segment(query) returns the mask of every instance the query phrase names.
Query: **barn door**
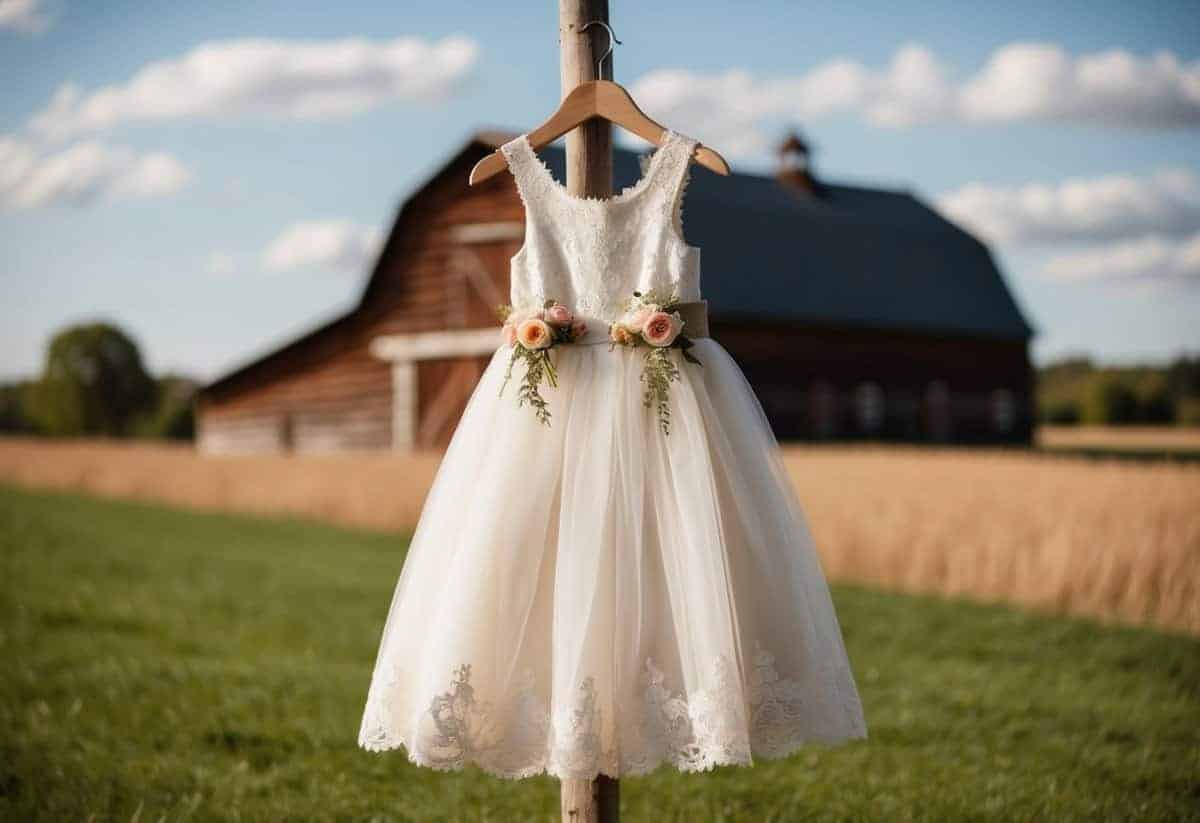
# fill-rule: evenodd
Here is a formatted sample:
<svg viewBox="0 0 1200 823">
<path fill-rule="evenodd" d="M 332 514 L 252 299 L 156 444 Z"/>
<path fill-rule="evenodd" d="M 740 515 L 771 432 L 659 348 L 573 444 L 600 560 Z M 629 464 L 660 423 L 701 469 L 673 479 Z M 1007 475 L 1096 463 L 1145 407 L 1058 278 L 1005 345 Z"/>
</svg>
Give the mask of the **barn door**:
<svg viewBox="0 0 1200 823">
<path fill-rule="evenodd" d="M 450 253 L 446 270 L 446 328 L 451 331 L 495 327 L 499 343 L 499 322 L 495 314 L 496 306 L 509 300 L 510 259 L 520 244 L 520 224 L 496 223 L 461 226 L 453 234 L 456 244 Z M 420 360 L 417 369 L 418 396 L 415 446 L 421 449 L 442 449 L 448 444 L 469 399 L 490 357 L 474 355 Z"/>
<path fill-rule="evenodd" d="M 417 369 L 419 392 L 416 446 L 420 449 L 442 449 L 448 444 L 473 390 L 488 363 L 489 357 L 466 357 L 462 358 L 422 360 Z"/>
<path fill-rule="evenodd" d="M 496 305 L 508 302 L 510 287 L 510 259 L 519 246 L 520 237 L 514 237 L 510 223 L 497 224 L 476 224 L 461 227 L 453 233 L 457 242 L 449 253 L 446 268 L 445 291 L 446 327 L 450 329 L 475 328 L 499 324 L 495 314 Z M 499 234 L 503 231 L 501 236 L 487 236 L 488 231 Z"/>
</svg>

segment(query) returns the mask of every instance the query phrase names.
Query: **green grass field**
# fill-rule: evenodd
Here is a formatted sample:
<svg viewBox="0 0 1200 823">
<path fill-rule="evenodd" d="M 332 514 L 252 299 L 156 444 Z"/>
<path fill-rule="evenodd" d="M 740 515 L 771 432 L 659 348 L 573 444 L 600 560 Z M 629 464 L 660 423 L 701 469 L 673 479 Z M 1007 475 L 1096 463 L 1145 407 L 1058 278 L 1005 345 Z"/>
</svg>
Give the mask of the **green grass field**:
<svg viewBox="0 0 1200 823">
<path fill-rule="evenodd" d="M 379 633 L 404 556 L 401 538 L 298 522 L 215 515 L 0 487 L 0 812 L 6 820 L 251 820 L 556 821 L 557 782 L 544 778 L 506 783 L 478 772 L 438 773 L 411 766 L 401 753 L 371 754 L 356 748 L 356 736 Z M 813 748 L 785 760 L 691 776 L 668 771 L 622 782 L 624 821 L 960 820 L 993 821 L 1200 820 L 1200 640 L 980 606 L 838 587 L 836 600 L 867 711 L 870 740 L 838 749 Z"/>
</svg>

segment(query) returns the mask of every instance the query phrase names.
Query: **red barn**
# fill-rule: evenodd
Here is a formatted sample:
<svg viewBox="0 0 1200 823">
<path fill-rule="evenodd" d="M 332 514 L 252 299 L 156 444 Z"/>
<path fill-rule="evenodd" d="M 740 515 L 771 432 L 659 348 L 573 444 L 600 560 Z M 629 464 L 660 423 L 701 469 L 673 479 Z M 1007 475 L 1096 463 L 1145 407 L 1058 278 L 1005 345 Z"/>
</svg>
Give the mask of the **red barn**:
<svg viewBox="0 0 1200 823">
<path fill-rule="evenodd" d="M 1032 432 L 1032 372 L 1027 348 L 1032 334 L 985 245 L 906 192 L 837 185 L 811 176 L 803 143 L 792 137 L 782 147 L 778 174 L 717 176 L 695 165 L 684 205 L 686 239 L 702 248 L 702 289 L 710 305 L 712 333 L 742 365 L 780 439 L 870 438 L 912 441 L 1028 443 Z M 198 447 L 211 452 L 436 448 L 446 445 L 470 392 L 499 341 L 494 306 L 508 299 L 510 258 L 523 243 L 523 208 L 510 175 L 497 175 L 479 187 L 467 187 L 468 172 L 475 162 L 513 135 L 479 132 L 403 203 L 360 299 L 352 310 L 205 386 L 196 397 Z M 637 154 L 617 149 L 613 168 L 618 188 L 638 178 Z M 563 151 L 552 147 L 541 154 L 561 180 Z"/>
</svg>

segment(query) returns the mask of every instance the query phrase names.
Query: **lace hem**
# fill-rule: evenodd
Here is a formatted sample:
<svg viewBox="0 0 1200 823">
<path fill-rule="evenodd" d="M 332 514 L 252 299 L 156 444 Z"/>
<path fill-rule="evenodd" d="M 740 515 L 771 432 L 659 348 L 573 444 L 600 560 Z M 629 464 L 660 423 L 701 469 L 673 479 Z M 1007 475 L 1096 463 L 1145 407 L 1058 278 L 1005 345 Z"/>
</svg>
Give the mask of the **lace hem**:
<svg viewBox="0 0 1200 823">
<path fill-rule="evenodd" d="M 392 707 L 403 673 L 396 669 L 391 676 L 373 682 L 358 742 L 365 750 L 379 752 L 404 748 L 411 763 L 443 771 L 459 770 L 470 763 L 495 776 L 514 780 L 544 773 L 561 778 L 591 779 L 600 773 L 613 777 L 644 775 L 665 764 L 685 772 L 707 771 L 721 765 L 752 765 L 754 757 L 771 760 L 787 756 L 809 743 L 836 743 L 867 737 L 856 695 L 840 694 L 848 726 L 811 728 L 800 682 L 778 676 L 772 655 L 760 650 L 747 681 L 739 685 L 732 665 L 726 657 L 716 660 L 708 686 L 687 696 L 667 689 L 663 673 L 648 659 L 643 670 L 641 706 L 616 725 L 615 744 L 605 747 L 601 741 L 606 719 L 597 704 L 594 679 L 585 678 L 570 706 L 552 718 L 534 689 L 532 673 L 526 672 L 513 698 L 500 711 L 490 702 L 477 700 L 469 664 L 456 668 L 449 691 L 436 695 L 408 732 L 396 731 L 404 723 Z"/>
<path fill-rule="evenodd" d="M 755 762 L 784 759 L 812 744 L 838 744 L 866 738 L 866 733 L 862 732 L 834 739 L 798 738 L 781 748 L 764 750 L 754 749 L 752 757 L 724 760 L 714 756 L 700 765 L 664 758 L 651 762 L 637 769 L 611 769 L 606 766 L 592 773 L 562 774 L 540 763 L 512 770 L 495 766 L 486 759 L 468 758 L 460 762 L 450 762 L 426 756 L 412 749 L 403 737 L 394 736 L 380 742 L 358 744 L 366 751 L 377 753 L 402 750 L 411 764 L 441 772 L 458 772 L 472 765 L 491 776 L 508 780 L 518 780 L 541 775 L 546 775 L 560 779 L 582 779 L 593 780 L 601 774 L 614 779 L 644 776 L 665 765 L 686 773 L 705 773 L 722 766 L 752 767 Z"/>
</svg>

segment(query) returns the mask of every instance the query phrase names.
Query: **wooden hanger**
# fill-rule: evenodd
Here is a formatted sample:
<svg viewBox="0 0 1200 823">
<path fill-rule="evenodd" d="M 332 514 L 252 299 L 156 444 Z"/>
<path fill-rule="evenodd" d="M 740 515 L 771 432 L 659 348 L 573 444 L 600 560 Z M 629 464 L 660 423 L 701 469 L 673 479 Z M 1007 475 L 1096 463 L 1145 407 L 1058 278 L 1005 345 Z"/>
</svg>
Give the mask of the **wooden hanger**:
<svg viewBox="0 0 1200 823">
<path fill-rule="evenodd" d="M 667 130 L 643 112 L 623 86 L 607 79 L 581 82 L 562 101 L 557 109 L 548 119 L 527 135 L 534 150 L 542 148 L 590 119 L 600 117 L 660 147 Z M 470 172 L 469 185 L 475 185 L 504 170 L 508 164 L 501 151 L 495 150 L 479 161 Z M 700 164 L 722 175 L 730 175 L 730 169 L 723 157 L 712 149 L 698 144 L 692 157 Z M 609 28 L 610 45 L 599 64 L 612 52 L 614 38 Z"/>
</svg>

